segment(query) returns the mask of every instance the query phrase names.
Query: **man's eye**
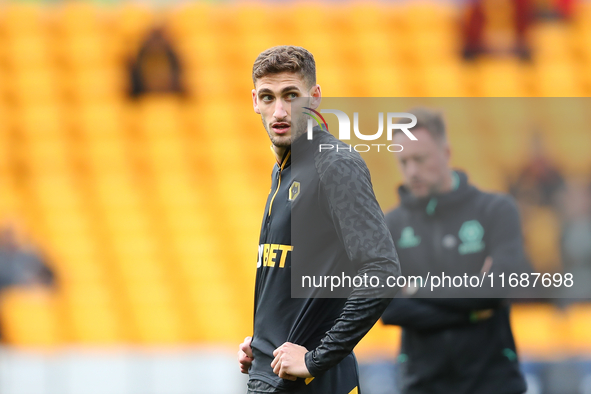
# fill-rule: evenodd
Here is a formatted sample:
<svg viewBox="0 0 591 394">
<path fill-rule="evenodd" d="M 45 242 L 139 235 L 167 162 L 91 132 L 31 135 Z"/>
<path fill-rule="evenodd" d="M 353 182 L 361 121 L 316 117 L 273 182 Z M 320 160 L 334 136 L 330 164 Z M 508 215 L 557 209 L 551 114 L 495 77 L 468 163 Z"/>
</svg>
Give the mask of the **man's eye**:
<svg viewBox="0 0 591 394">
<path fill-rule="evenodd" d="M 272 96 L 268 95 L 263 95 L 262 98 L 263 101 L 272 101 Z"/>
<path fill-rule="evenodd" d="M 298 96 L 298 94 L 296 93 L 289 93 L 288 95 L 288 99 L 292 100 L 297 98 Z"/>
</svg>

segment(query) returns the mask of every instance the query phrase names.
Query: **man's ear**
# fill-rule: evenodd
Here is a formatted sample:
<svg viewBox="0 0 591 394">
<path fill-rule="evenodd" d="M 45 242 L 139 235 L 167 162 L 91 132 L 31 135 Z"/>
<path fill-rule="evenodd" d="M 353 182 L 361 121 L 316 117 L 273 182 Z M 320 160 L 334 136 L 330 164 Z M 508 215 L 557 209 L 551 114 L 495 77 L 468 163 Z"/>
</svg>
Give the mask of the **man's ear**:
<svg viewBox="0 0 591 394">
<path fill-rule="evenodd" d="M 260 111 L 258 107 L 258 98 L 256 93 L 256 89 L 252 89 L 252 96 L 254 112 L 258 114 L 260 114 Z"/>
<path fill-rule="evenodd" d="M 446 162 L 448 162 L 449 164 L 451 157 L 451 148 L 450 144 L 446 141 L 444 147 L 444 152 L 446 160 Z"/>
<path fill-rule="evenodd" d="M 310 102 L 310 106 L 313 110 L 319 107 L 321 100 L 321 89 L 320 85 L 316 84 L 310 91 L 310 97 L 311 97 Z"/>
</svg>

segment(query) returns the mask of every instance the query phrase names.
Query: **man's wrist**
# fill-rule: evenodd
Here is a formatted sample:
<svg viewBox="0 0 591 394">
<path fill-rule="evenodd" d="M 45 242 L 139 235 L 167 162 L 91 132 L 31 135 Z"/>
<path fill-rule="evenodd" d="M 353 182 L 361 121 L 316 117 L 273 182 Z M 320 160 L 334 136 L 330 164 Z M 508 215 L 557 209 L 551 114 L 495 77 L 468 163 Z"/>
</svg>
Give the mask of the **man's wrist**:
<svg viewBox="0 0 591 394">
<path fill-rule="evenodd" d="M 306 367 L 311 376 L 314 377 L 318 375 L 321 372 L 317 366 L 314 360 L 314 356 L 315 348 L 314 350 L 308 351 L 305 355 L 304 359 Z"/>
</svg>

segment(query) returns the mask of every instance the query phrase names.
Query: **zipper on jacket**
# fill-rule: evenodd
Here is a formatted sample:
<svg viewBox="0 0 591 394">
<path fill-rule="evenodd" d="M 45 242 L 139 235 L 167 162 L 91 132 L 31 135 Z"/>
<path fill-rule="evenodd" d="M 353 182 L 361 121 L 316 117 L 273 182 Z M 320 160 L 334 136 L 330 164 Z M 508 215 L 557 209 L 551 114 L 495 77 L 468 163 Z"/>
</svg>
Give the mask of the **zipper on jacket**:
<svg viewBox="0 0 591 394">
<path fill-rule="evenodd" d="M 279 190 L 281 183 L 281 174 L 290 156 L 291 152 L 290 150 L 283 161 L 277 174 L 277 180 L 278 180 L 276 189 L 270 202 L 268 214 L 267 218 L 269 218 L 271 215 L 272 208 L 274 200 Z"/>
</svg>

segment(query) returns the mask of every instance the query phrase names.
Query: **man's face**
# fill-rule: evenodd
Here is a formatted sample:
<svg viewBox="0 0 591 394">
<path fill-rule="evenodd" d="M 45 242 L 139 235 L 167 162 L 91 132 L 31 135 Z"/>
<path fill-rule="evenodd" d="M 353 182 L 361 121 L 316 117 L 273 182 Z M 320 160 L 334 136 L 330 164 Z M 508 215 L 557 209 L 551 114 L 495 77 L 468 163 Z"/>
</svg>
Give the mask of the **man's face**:
<svg viewBox="0 0 591 394">
<path fill-rule="evenodd" d="M 310 88 L 304 79 L 300 74 L 288 72 L 271 74 L 258 79 L 252 92 L 253 98 L 253 104 L 255 112 L 261 115 L 262 122 L 274 146 L 283 148 L 290 147 L 293 137 L 294 139 L 306 131 L 307 119 L 303 116 L 297 116 L 298 122 L 292 125 L 291 106 L 292 101 L 300 97 L 320 97 L 320 85 L 315 85 Z M 310 105 L 315 106 L 312 102 Z"/>
<path fill-rule="evenodd" d="M 447 142 L 439 142 L 433 139 L 433 138 L 426 129 L 413 130 L 413 134 L 417 137 L 417 141 L 409 141 L 407 137 L 402 133 L 396 133 L 393 138 L 393 142 L 404 146 L 403 151 L 396 153 L 400 169 L 403 174 L 406 186 L 414 196 L 420 198 L 435 194 L 440 192 L 444 186 L 445 179 L 450 170 L 449 165 L 450 150 Z"/>
</svg>

